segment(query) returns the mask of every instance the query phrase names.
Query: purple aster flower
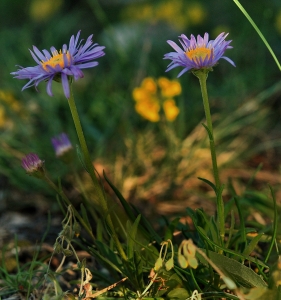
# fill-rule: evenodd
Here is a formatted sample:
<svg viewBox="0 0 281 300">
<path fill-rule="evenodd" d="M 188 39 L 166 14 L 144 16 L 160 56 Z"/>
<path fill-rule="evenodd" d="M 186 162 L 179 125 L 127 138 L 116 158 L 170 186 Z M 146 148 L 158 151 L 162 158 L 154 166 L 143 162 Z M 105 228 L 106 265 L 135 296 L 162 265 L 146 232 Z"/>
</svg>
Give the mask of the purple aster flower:
<svg viewBox="0 0 281 300">
<path fill-rule="evenodd" d="M 37 65 L 33 67 L 21 67 L 15 72 L 10 73 L 17 79 L 29 79 L 29 82 L 21 89 L 23 90 L 32 86 L 37 87 L 41 81 L 47 81 L 47 91 L 48 95 L 53 96 L 52 89 L 52 80 L 61 81 L 62 83 L 65 96 L 69 99 L 70 95 L 69 81 L 68 76 L 72 76 L 76 80 L 84 77 L 82 69 L 95 67 L 99 64 L 96 59 L 105 55 L 103 49 L 106 47 L 93 44 L 92 39 L 93 34 L 89 36 L 84 45 L 82 45 L 82 39 L 79 42 L 80 30 L 76 36 L 73 35 L 70 40 L 69 45 L 64 44 L 61 50 L 57 51 L 53 46 L 50 48 L 51 53 L 45 49 L 41 52 L 37 47 L 33 46 L 33 51 L 29 50 Z"/>
<path fill-rule="evenodd" d="M 61 157 L 62 156 L 66 153 L 73 149 L 73 147 L 68 137 L 65 133 L 62 133 L 56 137 L 53 137 L 51 140 L 57 157 Z"/>
<path fill-rule="evenodd" d="M 193 69 L 195 70 L 202 69 L 209 69 L 218 63 L 218 59 L 222 58 L 226 60 L 231 64 L 235 66 L 234 62 L 227 57 L 223 56 L 226 50 L 233 47 L 228 45 L 232 42 L 230 41 L 224 41 L 228 34 L 222 33 L 214 40 L 209 40 L 209 34 L 206 32 L 203 39 L 199 34 L 196 39 L 192 34 L 189 40 L 183 33 L 179 38 L 180 43 L 183 49 L 182 49 L 174 42 L 170 40 L 167 41 L 170 46 L 177 52 L 171 52 L 164 55 L 164 59 L 170 59 L 172 62 L 168 66 L 166 72 L 179 66 L 185 68 L 176 76 L 179 77 L 186 72 Z"/>
<path fill-rule="evenodd" d="M 40 159 L 37 154 L 32 153 L 28 153 L 22 160 L 22 166 L 26 171 L 29 175 L 32 175 L 36 177 L 43 177 L 44 173 L 44 161 L 40 160 Z"/>
</svg>

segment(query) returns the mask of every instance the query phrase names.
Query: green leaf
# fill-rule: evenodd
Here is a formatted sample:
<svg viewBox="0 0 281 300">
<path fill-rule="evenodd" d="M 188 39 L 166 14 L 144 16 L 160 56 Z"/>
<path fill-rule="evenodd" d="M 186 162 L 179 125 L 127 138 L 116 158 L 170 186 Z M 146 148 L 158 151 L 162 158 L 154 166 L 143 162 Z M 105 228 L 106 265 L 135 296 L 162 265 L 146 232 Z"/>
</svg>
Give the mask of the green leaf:
<svg viewBox="0 0 281 300">
<path fill-rule="evenodd" d="M 84 163 L 83 153 L 82 155 L 81 150 L 78 144 L 76 144 L 76 150 L 78 158 L 82 166 L 85 170 L 88 174 L 89 173 L 88 168 L 87 169 L 85 162 Z"/>
<path fill-rule="evenodd" d="M 167 241 L 168 239 L 172 240 L 173 236 L 173 234 L 179 222 L 180 218 L 181 217 L 178 217 L 176 218 L 172 221 L 170 222 L 168 227 L 166 231 L 165 230 L 165 235 L 164 240 Z"/>
<path fill-rule="evenodd" d="M 275 244 L 276 240 L 278 225 L 278 218 L 277 205 L 275 195 L 273 190 L 271 186 L 269 186 L 271 192 L 273 203 L 274 216 L 273 225 L 273 232 L 271 241 L 268 252 L 265 259 L 265 262 L 267 262 L 270 256 L 272 250 Z"/>
<path fill-rule="evenodd" d="M 103 220 L 99 219 L 97 221 L 97 227 L 96 231 L 97 231 L 96 235 L 96 239 L 101 242 L 103 242 L 103 228 L 102 221 Z"/>
<path fill-rule="evenodd" d="M 198 177 L 198 179 L 208 184 L 215 192 L 216 194 L 217 192 L 217 190 L 215 185 L 210 181 L 204 178 Z"/>
<path fill-rule="evenodd" d="M 83 204 L 80 205 L 82 217 L 84 221 L 88 227 L 92 232 L 92 228 L 88 219 L 87 212 Z"/>
<path fill-rule="evenodd" d="M 215 243 L 219 244 L 220 242 L 220 240 L 219 231 L 217 227 L 217 223 L 216 223 L 213 215 L 211 218 L 210 224 L 210 228 L 209 229 L 211 233 L 212 239 Z"/>
<path fill-rule="evenodd" d="M 196 213 L 202 217 L 206 224 L 204 224 L 204 228 L 209 232 L 211 233 L 207 235 L 214 241 L 214 242 L 218 244 L 219 242 L 219 234 L 216 222 L 215 223 L 214 217 L 211 217 L 211 218 L 210 222 L 207 218 L 206 214 L 201 209 L 197 209 L 196 212 Z"/>
<path fill-rule="evenodd" d="M 167 287 L 168 285 L 170 289 L 175 289 L 177 287 L 182 286 L 183 281 L 182 280 L 177 273 L 174 273 L 170 276 L 169 277 L 167 281 Z"/>
<path fill-rule="evenodd" d="M 245 299 L 250 300 L 264 300 L 266 299 L 271 300 L 275 300 L 280 299 L 275 296 L 277 296 L 276 289 L 272 290 L 270 290 L 264 287 L 259 287 L 257 288 L 252 288 L 249 293 L 248 292 L 245 296 Z"/>
<path fill-rule="evenodd" d="M 235 203 L 237 207 L 239 216 L 240 223 L 240 227 L 239 231 L 241 232 L 241 238 L 242 246 L 246 246 L 247 243 L 246 236 L 245 226 L 244 217 L 242 213 L 242 212 L 239 199 L 237 198 L 239 197 L 234 197 Z M 245 247 L 244 249 L 243 248 L 241 252 L 244 251 Z"/>
<path fill-rule="evenodd" d="M 250 256 L 246 256 L 233 250 L 227 249 L 219 245 L 215 244 L 212 240 L 208 238 L 205 231 L 200 227 L 195 225 L 195 226 L 198 232 L 205 241 L 210 245 L 217 247 L 217 248 L 222 250 L 225 252 L 241 258 L 244 260 L 245 259 L 246 259 L 261 266 L 265 268 L 269 268 L 266 264 L 259 260 Z"/>
<path fill-rule="evenodd" d="M 228 192 L 230 192 L 230 193 L 233 197 L 238 195 L 237 194 L 237 193 L 233 185 L 232 180 L 231 178 L 228 178 L 228 182 L 227 187 Z"/>
<path fill-rule="evenodd" d="M 188 292 L 188 291 L 183 288 L 177 288 L 175 289 L 174 289 L 168 293 L 167 297 L 170 299 L 177 300 L 175 299 L 181 300 L 181 299 L 185 300 L 186 299 L 190 296 Z"/>
<path fill-rule="evenodd" d="M 253 270 L 249 268 L 237 261 L 233 259 L 227 257 L 221 254 L 216 253 L 212 251 L 208 251 L 208 255 L 210 260 L 227 276 L 229 276 L 234 282 L 238 283 L 243 286 L 248 288 L 255 287 L 267 287 L 266 282 L 257 274 Z M 208 264 L 204 257 L 197 252 L 197 255 L 200 261 L 207 266 Z M 201 250 L 205 252 L 202 248 Z"/>
<path fill-rule="evenodd" d="M 122 195 L 118 189 L 114 186 L 106 175 L 104 171 L 103 170 L 103 175 L 105 179 L 114 192 L 116 196 L 117 196 L 121 203 L 125 211 L 129 218 L 133 221 L 135 220 L 135 216 L 132 208 L 131 207 Z"/>
<path fill-rule="evenodd" d="M 203 123 L 201 123 L 206 130 L 208 134 L 210 141 L 213 141 L 213 136 L 209 128 Z"/>
<path fill-rule="evenodd" d="M 263 233 L 261 233 L 259 234 L 252 239 L 248 246 L 244 249 L 243 254 L 243 255 L 247 255 L 247 256 L 251 254 L 251 253 L 255 248 L 262 237 L 263 237 Z"/>
<path fill-rule="evenodd" d="M 127 274 L 123 274 L 125 273 L 115 264 L 107 258 L 100 254 L 99 251 L 94 250 L 96 249 L 91 248 L 90 251 L 95 258 L 96 259 L 100 261 L 98 262 L 102 264 L 100 265 L 106 265 L 112 270 L 110 271 L 114 270 L 123 275 L 127 276 Z"/>
<path fill-rule="evenodd" d="M 133 257 L 134 253 L 134 249 L 135 241 L 137 233 L 138 226 L 141 218 L 141 214 L 139 214 L 135 221 L 133 225 L 132 226 L 130 221 L 127 222 L 127 253 L 128 259 L 131 259 Z"/>
<path fill-rule="evenodd" d="M 161 244 L 162 240 L 162 239 L 156 232 L 153 228 L 149 221 L 142 215 L 142 217 L 140 223 L 148 232 L 149 234 L 149 238 L 151 241 L 155 241 L 154 240 L 159 244 Z M 142 214 L 141 213 L 134 205 L 133 207 L 138 214 Z"/>
<path fill-rule="evenodd" d="M 134 258 L 133 256 L 135 269 L 134 275 L 136 278 L 138 285 L 138 289 L 143 290 L 145 286 L 144 282 L 144 278 L 143 273 L 144 272 L 143 267 L 143 262 L 142 258 L 136 250 L 134 253 Z"/>
<path fill-rule="evenodd" d="M 95 253 L 99 253 L 100 256 L 107 259 L 119 269 L 120 268 L 122 268 L 122 262 L 118 256 L 114 251 L 110 249 L 110 247 L 105 244 L 101 242 L 96 240 L 95 243 L 97 247 L 98 251 L 97 251 L 93 248 L 89 248 L 93 251 L 95 251 Z M 120 269 L 119 271 L 121 272 Z"/>
</svg>

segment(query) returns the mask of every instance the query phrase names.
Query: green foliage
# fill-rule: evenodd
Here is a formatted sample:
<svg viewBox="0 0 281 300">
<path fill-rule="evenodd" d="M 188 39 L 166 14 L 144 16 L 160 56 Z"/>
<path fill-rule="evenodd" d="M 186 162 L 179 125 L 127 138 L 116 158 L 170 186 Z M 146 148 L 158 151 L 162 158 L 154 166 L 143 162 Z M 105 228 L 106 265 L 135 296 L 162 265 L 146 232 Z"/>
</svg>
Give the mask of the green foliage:
<svg viewBox="0 0 281 300">
<path fill-rule="evenodd" d="M 46 199 L 55 191 L 59 205 L 65 217 L 62 222 L 62 230 L 54 243 L 53 255 L 60 255 L 61 262 L 54 272 L 38 258 L 38 249 L 30 263 L 20 265 L 17 241 L 15 247 L 16 274 L 11 274 L 5 263 L 6 249 L 3 249 L 0 271 L 1 285 L 7 289 L 0 296 L 18 292 L 28 298 L 39 290 L 41 299 L 75 299 L 84 300 L 93 298 L 156 299 L 250 299 L 255 300 L 280 298 L 281 263 L 279 259 L 280 235 L 279 207 L 272 186 L 265 192 L 251 188 L 259 168 L 238 193 L 232 179 L 225 185 L 220 183 L 219 169 L 264 149 L 280 146 L 279 140 L 275 143 L 261 143 L 253 150 L 257 133 L 267 130 L 274 122 L 265 103 L 281 91 L 280 83 L 271 84 L 277 73 L 271 70 L 273 62 L 266 60 L 266 69 L 261 58 L 266 56 L 263 49 L 259 49 L 245 20 L 233 10 L 231 1 L 224 3 L 198 1 L 187 5 L 184 0 L 166 1 L 130 1 L 122 6 L 89 0 L 82 3 L 59 1 L 51 8 L 46 0 L 44 11 L 37 0 L 33 0 L 28 4 L 23 16 L 25 26 L 10 28 L 7 17 L 2 16 L 6 23 L 0 37 L 5 42 L 2 46 L 3 80 L 0 97 L 3 103 L 3 122 L 0 152 L 0 175 L 11 178 L 12 185 L 19 189 L 40 189 L 44 184 L 13 170 L 24 153 L 31 151 L 46 157 L 47 170 L 43 178 L 48 187 L 43 189 Z M 147 76 L 163 76 L 166 65 L 162 60 L 166 40 L 185 31 L 221 31 L 220 26 L 226 27 L 236 42 L 234 59 L 240 71 L 228 70 L 224 65 L 208 79 L 210 93 L 213 101 L 224 98 L 225 104 L 218 102 L 213 105 L 214 131 L 210 112 L 206 84 L 208 69 L 204 69 L 204 75 L 200 80 L 207 124 L 196 126 L 203 115 L 201 107 L 195 99 L 200 95 L 188 78 L 179 104 L 180 116 L 173 124 L 163 120 L 156 124 L 146 124 L 134 111 L 131 91 Z M 63 94 L 58 84 L 54 89 L 56 101 L 46 101 L 44 85 L 42 94 L 27 89 L 23 94 L 9 91 L 18 90 L 19 85 L 7 78 L 11 66 L 25 61 L 29 62 L 24 48 L 36 43 L 39 49 L 59 43 L 68 32 L 77 32 L 76 23 L 81 24 L 83 31 L 96 31 L 95 39 L 107 49 L 106 59 L 100 62 L 103 72 L 94 70 L 92 74 L 85 70 L 85 81 L 75 83 L 75 97 L 80 99 L 77 112 L 73 94 L 68 101 L 77 132 L 76 139 L 70 114 L 66 113 L 67 100 L 59 101 Z M 156 231 L 155 226 L 158 220 L 151 220 L 136 206 L 127 201 L 122 192 L 123 180 L 148 176 L 147 187 L 154 188 L 159 181 L 167 184 L 166 196 L 175 184 L 179 186 L 201 170 L 214 175 L 215 184 L 207 178 L 197 177 L 212 193 L 216 206 L 215 214 L 211 215 L 203 209 L 182 208 L 182 214 L 172 219 L 165 217 L 165 226 Z M 74 141 L 79 140 L 80 145 L 76 145 L 77 159 L 68 165 L 61 165 L 50 153 L 49 139 L 62 130 L 67 131 Z M 78 276 L 76 290 L 65 292 L 59 279 L 66 259 L 74 259 Z M 102 178 L 93 165 L 91 157 L 100 158 L 110 166 L 109 175 L 119 161 L 119 177 L 121 182 L 114 183 L 104 170 Z M 6 0 L 1 0 L 0 12 L 10 12 L 14 21 L 18 18 L 16 12 L 23 9 L 21 1 L 13 6 Z M 95 259 L 95 268 L 89 269 L 87 260 L 78 258 L 77 245 Z M 63 189 L 65 181 L 70 185 L 77 183 L 79 197 L 73 200 Z M 272 53 L 269 44 L 238 1 L 234 0 L 256 30 Z M 55 182 L 69 170 L 73 173 L 69 180 Z M 245 96 L 262 90 L 260 94 L 244 103 Z M 272 39 L 278 40 L 277 32 L 265 28 L 265 33 L 270 33 Z M 256 5 L 256 17 L 263 13 L 263 7 Z M 281 5 L 272 2 L 270 8 L 272 12 Z M 90 140 L 87 145 L 80 122 Z M 250 219 L 251 213 L 259 214 L 260 218 Z M 181 219 L 183 214 L 190 223 L 184 224 Z M 268 216 L 266 227 L 260 220 Z M 216 8 L 220 11 L 219 18 L 214 17 Z M 215 149 L 215 137 L 221 150 Z M 225 106 L 223 114 L 217 106 Z M 32 29 L 35 25 L 38 29 L 36 35 Z M 217 156 L 222 162 L 218 169 Z M 274 18 L 263 15 L 266 21 Z M 253 74 L 257 74 L 257 79 L 253 81 Z M 212 159 L 210 164 L 209 145 Z M 19 105 L 21 114 L 15 108 Z M 10 48 L 16 51 L 10 54 Z"/>
</svg>

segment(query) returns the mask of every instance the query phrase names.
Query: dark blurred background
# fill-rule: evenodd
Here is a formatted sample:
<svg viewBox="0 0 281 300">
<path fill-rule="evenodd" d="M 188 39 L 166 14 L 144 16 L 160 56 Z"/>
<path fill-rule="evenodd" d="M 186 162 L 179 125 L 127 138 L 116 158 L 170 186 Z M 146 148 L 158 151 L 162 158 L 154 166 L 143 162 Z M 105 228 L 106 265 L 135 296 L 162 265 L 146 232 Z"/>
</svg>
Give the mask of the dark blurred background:
<svg viewBox="0 0 281 300">
<path fill-rule="evenodd" d="M 46 92 L 46 84 L 40 83 L 38 93 L 33 87 L 20 92 L 27 81 L 13 79 L 10 73 L 17 69 L 16 64 L 25 67 L 36 65 L 28 50 L 34 45 L 41 49 L 50 49 L 51 45 L 58 49 L 81 29 L 81 36 L 85 41 L 90 34 L 94 34 L 93 40 L 106 48 L 106 55 L 99 60 L 99 67 L 85 70 L 85 77 L 74 84 L 75 97 L 91 152 L 94 160 L 102 161 L 109 166 L 114 166 L 120 157 L 127 157 L 128 144 L 134 144 L 136 137 L 151 131 L 161 144 L 162 131 L 160 126 L 148 122 L 135 112 L 132 91 L 146 76 L 176 78 L 180 68 L 165 74 L 168 61 L 163 60 L 164 54 L 173 50 L 166 42 L 169 38 L 176 42 L 179 35 L 183 33 L 189 36 L 209 32 L 212 40 L 221 32 L 229 32 L 228 39 L 232 40 L 233 50 L 227 50 L 226 55 L 236 63 L 236 69 L 222 59 L 213 72 L 209 74 L 208 83 L 212 112 L 220 116 L 218 120 L 224 121 L 233 116 L 238 109 L 257 96 L 255 113 L 245 126 L 244 136 L 252 136 L 252 141 L 256 144 L 249 144 L 248 152 L 240 151 L 250 162 L 252 157 L 270 150 L 272 162 L 276 171 L 279 167 L 280 124 L 281 102 L 280 71 L 266 48 L 257 34 L 232 0 L 218 1 L 155 0 L 151 1 L 133 0 L 0 0 L 0 135 L 0 172 L 1 198 L 9 199 L 13 190 L 28 193 L 42 191 L 48 196 L 52 195 L 41 181 L 26 176 L 20 165 L 20 159 L 29 152 L 36 152 L 46 163 L 46 167 L 55 179 L 64 175 L 66 171 L 64 165 L 56 160 L 50 141 L 51 137 L 65 131 L 76 145 L 77 139 L 67 103 L 60 84 L 53 83 L 54 97 L 49 97 Z M 184 140 L 202 120 L 204 115 L 198 82 L 194 76 L 186 73 L 180 79 L 183 91 L 176 101 L 180 109 L 179 116 L 172 126 L 179 140 Z M 281 58 L 281 2 L 277 0 L 258 0 L 253 2 L 244 0 L 240 2 L 252 17 L 269 42 L 278 58 Z M 228 123 L 231 134 L 224 134 L 225 141 L 230 144 L 226 139 L 243 132 L 243 120 L 239 123 L 238 116 L 234 127 Z M 260 161 L 253 161 L 253 167 L 257 167 Z M 254 111 L 249 108 L 249 116 Z M 241 145 L 249 141 L 245 138 Z M 258 111 L 266 111 L 262 115 Z"/>
</svg>

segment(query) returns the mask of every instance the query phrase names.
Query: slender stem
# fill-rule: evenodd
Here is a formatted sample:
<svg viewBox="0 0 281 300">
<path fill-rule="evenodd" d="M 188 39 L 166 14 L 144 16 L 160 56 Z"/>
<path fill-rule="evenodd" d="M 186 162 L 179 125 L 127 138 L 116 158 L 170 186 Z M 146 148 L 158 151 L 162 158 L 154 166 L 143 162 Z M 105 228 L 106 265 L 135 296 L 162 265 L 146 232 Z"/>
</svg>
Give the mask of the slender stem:
<svg viewBox="0 0 281 300">
<path fill-rule="evenodd" d="M 209 136 L 210 147 L 212 160 L 213 170 L 216 188 L 219 189 L 220 185 L 219 173 L 218 171 L 216 154 L 215 147 L 215 143 L 213 133 L 213 129 L 211 115 L 209 104 L 207 89 L 207 87 L 206 83 L 208 74 L 204 71 L 200 72 L 195 73 L 199 80 L 200 84 L 204 107 L 207 124 L 207 126 L 211 134 L 211 136 Z"/>
<path fill-rule="evenodd" d="M 44 179 L 52 189 L 56 191 L 67 204 L 67 205 L 71 205 L 72 208 L 76 217 L 86 230 L 93 240 L 95 240 L 95 236 L 93 235 L 92 231 L 87 225 L 76 209 L 73 206 L 68 198 L 64 193 L 64 192 L 57 187 L 47 176 L 46 174 L 44 178 Z"/>
<path fill-rule="evenodd" d="M 195 76 L 197 76 L 199 80 L 200 84 L 204 107 L 207 124 L 208 129 L 210 134 L 208 134 L 209 138 L 210 148 L 212 161 L 213 171 L 215 182 L 217 198 L 217 203 L 218 223 L 221 239 L 223 242 L 225 233 L 224 220 L 224 205 L 220 190 L 221 189 L 221 185 L 219 177 L 219 173 L 217 163 L 214 135 L 213 134 L 213 129 L 210 109 L 207 90 L 207 78 L 209 70 L 202 69 L 193 72 Z"/>
<path fill-rule="evenodd" d="M 109 212 L 106 198 L 97 178 L 94 167 L 91 160 L 89 152 L 84 135 L 79 116 L 76 106 L 73 94 L 72 85 L 70 82 L 71 93 L 70 94 L 70 98 L 68 99 L 69 105 L 74 123 L 80 144 L 84 159 L 85 164 L 94 185 L 98 198 L 100 204 L 101 204 L 103 212 L 105 215 L 106 221 L 111 231 L 113 240 L 114 240 L 116 246 L 119 253 L 124 260 L 127 260 L 127 257 L 118 238 Z"/>
<path fill-rule="evenodd" d="M 89 152 L 84 135 L 80 120 L 75 102 L 72 89 L 72 84 L 70 84 L 71 90 L 71 92 L 69 100 L 69 105 L 74 123 L 78 137 L 81 148 L 83 155 L 84 161 L 95 188 L 95 191 L 97 194 L 104 211 L 108 210 L 107 209 L 107 203 L 105 199 L 104 198 L 103 192 L 100 186 L 90 157 Z"/>
</svg>

